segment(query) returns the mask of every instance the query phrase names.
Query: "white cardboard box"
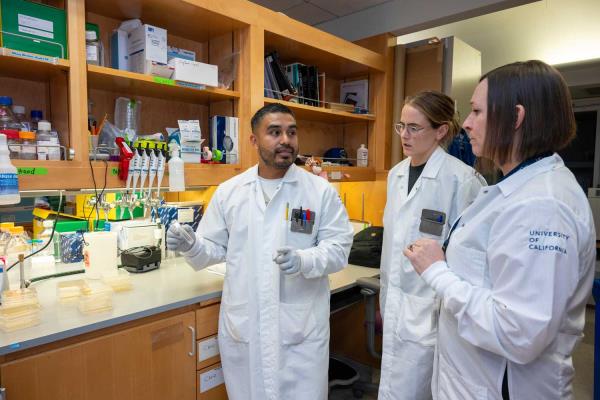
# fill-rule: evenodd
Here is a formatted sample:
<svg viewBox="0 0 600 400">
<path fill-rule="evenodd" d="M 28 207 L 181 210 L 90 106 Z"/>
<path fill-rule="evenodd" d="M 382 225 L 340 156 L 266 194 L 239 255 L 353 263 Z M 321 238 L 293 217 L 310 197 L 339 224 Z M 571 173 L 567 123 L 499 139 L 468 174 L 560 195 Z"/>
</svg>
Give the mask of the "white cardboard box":
<svg viewBox="0 0 600 400">
<path fill-rule="evenodd" d="M 145 24 L 133 30 L 128 36 L 128 48 L 130 71 L 135 72 L 149 74 L 152 72 L 152 63 L 167 64 L 167 31 L 164 29 Z"/>
<path fill-rule="evenodd" d="M 202 85 L 217 87 L 218 85 L 218 66 L 179 58 L 174 58 L 169 61 L 170 66 L 174 67 L 174 72 L 172 78 L 177 81 L 189 82 Z"/>
</svg>

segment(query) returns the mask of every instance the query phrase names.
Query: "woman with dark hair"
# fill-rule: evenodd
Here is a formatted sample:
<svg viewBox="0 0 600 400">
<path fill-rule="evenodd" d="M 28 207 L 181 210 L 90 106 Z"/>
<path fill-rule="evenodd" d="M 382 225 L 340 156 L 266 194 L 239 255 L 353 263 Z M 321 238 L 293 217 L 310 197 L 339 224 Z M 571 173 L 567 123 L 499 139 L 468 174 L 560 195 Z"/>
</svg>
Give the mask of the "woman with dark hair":
<svg viewBox="0 0 600 400">
<path fill-rule="evenodd" d="M 586 302 L 590 294 L 595 266 L 595 233 L 591 211 L 585 194 L 556 152 L 566 146 L 574 137 L 575 125 L 569 92 L 564 80 L 554 68 L 540 61 L 511 63 L 483 75 L 472 97 L 472 110 L 464 124 L 476 155 L 491 159 L 503 173 L 503 178 L 495 185 L 482 189 L 472 205 L 464 211 L 450 232 L 445 253 L 436 241 L 421 239 L 408 246 L 404 252 L 416 270 L 442 300 L 436 356 L 432 386 L 435 399 L 571 399 L 574 372 L 571 354 L 582 336 Z"/>
<path fill-rule="evenodd" d="M 388 178 L 387 199 L 384 215 L 384 236 L 381 269 L 381 284 L 380 305 L 384 323 L 382 368 L 378 399 L 389 399 L 424 400 L 431 399 L 431 381 L 439 302 L 434 292 L 415 272 L 402 252 L 407 245 L 419 237 L 429 237 L 441 243 L 455 218 L 471 203 L 485 182 L 473 169 L 445 152 L 439 145 L 452 139 L 459 129 L 453 99 L 439 92 L 425 91 L 407 99 L 402 110 L 400 122 L 396 126 L 396 131 L 401 137 L 403 153 L 408 157 L 390 171 Z"/>
</svg>

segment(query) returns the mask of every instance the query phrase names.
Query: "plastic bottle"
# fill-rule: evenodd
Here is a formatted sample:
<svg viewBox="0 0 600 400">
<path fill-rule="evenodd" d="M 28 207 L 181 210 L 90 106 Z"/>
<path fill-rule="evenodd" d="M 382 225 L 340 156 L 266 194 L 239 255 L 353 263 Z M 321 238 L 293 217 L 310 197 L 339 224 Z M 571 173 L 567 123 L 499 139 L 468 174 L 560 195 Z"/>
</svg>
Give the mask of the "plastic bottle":
<svg viewBox="0 0 600 400">
<path fill-rule="evenodd" d="M 47 121 L 43 120 L 38 122 L 37 141 L 37 160 L 61 160 L 60 148 L 60 144 L 59 138 L 57 132 L 51 130 L 51 123 Z"/>
<path fill-rule="evenodd" d="M 137 134 L 139 133 L 140 121 L 141 101 L 122 97 L 116 99 L 115 108 L 115 126 L 123 133 L 123 137 L 130 141 L 134 141 Z"/>
<path fill-rule="evenodd" d="M 365 146 L 364 144 L 361 144 L 359 149 L 357 151 L 357 167 L 367 167 L 368 165 L 368 150 Z"/>
<path fill-rule="evenodd" d="M 31 128 L 30 123 L 27 119 L 26 115 L 25 114 L 25 107 L 20 105 L 13 105 L 12 107 L 13 115 L 14 113 L 15 122 L 21 125 L 21 129 L 29 131 Z"/>
<path fill-rule="evenodd" d="M 31 118 L 31 130 L 37 131 L 38 127 L 38 122 L 42 120 L 43 120 L 43 112 L 40 110 L 31 110 L 30 114 Z"/>
<path fill-rule="evenodd" d="M 11 164 L 9 156 L 9 148 L 8 150 L 6 135 L 0 133 L 0 205 L 13 204 L 18 204 L 20 201 L 20 197 L 18 183 L 17 168 Z"/>
<path fill-rule="evenodd" d="M 40 247 L 41 248 L 45 246 L 49 242 L 52 235 L 53 227 L 55 222 L 51 220 L 43 220 L 43 231 L 39 234 L 38 239 L 42 240 Z M 40 254 L 47 255 L 54 255 L 54 243 L 49 244 Z"/>
<path fill-rule="evenodd" d="M 16 121 L 14 114 L 12 110 L 12 98 L 8 96 L 0 96 L 0 130 L 11 129 L 22 130 L 22 126 L 18 123 Z"/>
<path fill-rule="evenodd" d="M 14 223 L 12 222 L 3 222 L 5 223 L 0 223 L 0 256 L 1 256 L 5 255 L 4 250 L 5 252 L 5 247 L 11 235 L 10 232 L 10 228 L 14 227 Z"/>
<path fill-rule="evenodd" d="M 180 149 L 178 144 L 174 142 L 169 144 L 171 155 L 169 162 L 168 160 L 169 180 L 169 192 L 178 192 L 185 191 L 185 182 L 184 167 L 184 163 L 179 154 Z"/>
<path fill-rule="evenodd" d="M 6 135 L 9 152 L 9 157 L 14 160 L 15 159 L 20 159 L 21 145 L 21 141 L 18 130 L 10 129 L 6 129 L 4 130 L 0 130 L 0 133 Z"/>
<path fill-rule="evenodd" d="M 20 131 L 19 135 L 21 142 L 21 146 L 20 159 L 31 160 L 37 160 L 36 139 L 36 133 L 29 131 Z"/>
</svg>

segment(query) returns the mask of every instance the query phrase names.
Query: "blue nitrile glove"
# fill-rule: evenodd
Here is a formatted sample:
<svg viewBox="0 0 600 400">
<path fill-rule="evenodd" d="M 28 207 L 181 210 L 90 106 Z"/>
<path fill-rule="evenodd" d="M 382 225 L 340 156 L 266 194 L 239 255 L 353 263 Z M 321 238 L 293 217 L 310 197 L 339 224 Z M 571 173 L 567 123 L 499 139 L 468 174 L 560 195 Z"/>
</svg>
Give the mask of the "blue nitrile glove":
<svg viewBox="0 0 600 400">
<path fill-rule="evenodd" d="M 299 272 L 301 265 L 301 257 L 298 250 L 291 248 L 293 247 L 285 246 L 277 249 L 277 254 L 274 258 L 273 261 L 278 264 L 279 267 L 282 272 L 290 275 Z"/>
<path fill-rule="evenodd" d="M 186 252 L 192 249 L 196 241 L 196 235 L 192 227 L 188 225 L 181 225 L 178 223 L 173 223 L 170 227 L 167 233 L 167 237 L 166 241 L 167 245 L 167 249 L 180 252 Z"/>
</svg>

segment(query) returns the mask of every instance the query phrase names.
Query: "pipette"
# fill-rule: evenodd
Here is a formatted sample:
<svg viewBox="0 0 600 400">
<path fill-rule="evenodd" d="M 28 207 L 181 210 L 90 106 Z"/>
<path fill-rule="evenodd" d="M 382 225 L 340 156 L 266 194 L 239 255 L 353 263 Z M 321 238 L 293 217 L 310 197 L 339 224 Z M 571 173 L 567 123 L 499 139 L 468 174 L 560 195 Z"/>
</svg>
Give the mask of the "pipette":
<svg viewBox="0 0 600 400">
<path fill-rule="evenodd" d="M 157 173 L 158 165 L 158 160 L 156 147 L 156 143 L 150 142 L 149 144 L 148 142 L 150 155 L 149 171 L 149 175 L 148 190 L 147 197 L 150 201 L 151 197 L 153 184 Z"/>
<path fill-rule="evenodd" d="M 146 143 L 142 142 L 140 146 L 142 154 L 141 160 L 140 175 L 140 192 L 143 193 L 144 191 L 144 186 L 147 175 L 148 177 L 148 173 L 150 162 L 150 158 L 148 153 L 148 149 L 146 147 Z"/>
<path fill-rule="evenodd" d="M 160 199 L 160 190 L 164 174 L 165 166 L 166 162 L 165 152 L 166 144 L 161 144 L 159 150 L 158 154 L 157 179 L 157 199 Z"/>
</svg>

